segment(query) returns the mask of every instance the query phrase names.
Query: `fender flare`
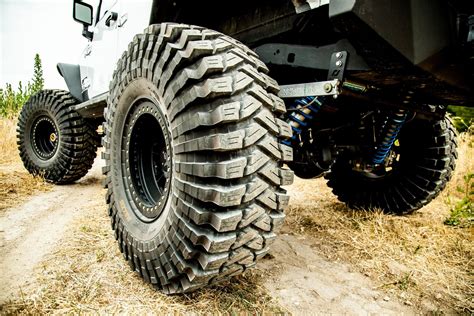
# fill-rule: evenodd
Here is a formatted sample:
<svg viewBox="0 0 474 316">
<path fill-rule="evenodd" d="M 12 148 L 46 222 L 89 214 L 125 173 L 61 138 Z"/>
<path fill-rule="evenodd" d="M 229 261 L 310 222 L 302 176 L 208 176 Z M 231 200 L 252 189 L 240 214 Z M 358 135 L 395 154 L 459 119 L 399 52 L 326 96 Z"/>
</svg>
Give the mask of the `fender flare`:
<svg viewBox="0 0 474 316">
<path fill-rule="evenodd" d="M 59 73 L 64 79 L 69 91 L 73 97 L 77 99 L 80 103 L 88 100 L 87 90 L 83 94 L 81 82 L 80 69 L 79 65 L 62 63 L 57 63 L 57 69 Z"/>
</svg>

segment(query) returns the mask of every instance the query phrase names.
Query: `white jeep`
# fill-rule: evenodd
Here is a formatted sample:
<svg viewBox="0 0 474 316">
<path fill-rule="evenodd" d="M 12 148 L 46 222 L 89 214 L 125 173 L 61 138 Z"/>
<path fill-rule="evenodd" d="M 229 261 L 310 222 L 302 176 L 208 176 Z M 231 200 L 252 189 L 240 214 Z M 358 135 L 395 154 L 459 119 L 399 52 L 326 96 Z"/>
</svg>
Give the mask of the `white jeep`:
<svg viewBox="0 0 474 316">
<path fill-rule="evenodd" d="M 45 90 L 31 97 L 22 109 L 18 125 L 18 143 L 22 160 L 29 171 L 57 184 L 74 182 L 85 175 L 93 163 L 100 138 L 96 128 L 103 123 L 104 134 L 102 138 L 106 195 L 109 213 L 120 249 L 132 268 L 147 281 L 167 293 L 178 293 L 192 290 L 243 272 L 268 252 L 276 232 L 283 222 L 289 198 L 282 186 L 292 184 L 294 174 L 302 178 L 325 176 L 339 199 L 354 208 L 379 209 L 399 215 L 410 213 L 424 206 L 440 193 L 452 175 L 456 158 L 456 134 L 446 114 L 446 104 L 465 105 L 473 102 L 473 41 L 472 6 L 461 1 L 431 0 L 370 1 L 366 0 L 243 0 L 239 1 L 97 0 L 93 3 L 73 0 L 73 18 L 84 25 L 83 34 L 89 41 L 78 65 L 57 64 L 69 91 Z"/>
</svg>

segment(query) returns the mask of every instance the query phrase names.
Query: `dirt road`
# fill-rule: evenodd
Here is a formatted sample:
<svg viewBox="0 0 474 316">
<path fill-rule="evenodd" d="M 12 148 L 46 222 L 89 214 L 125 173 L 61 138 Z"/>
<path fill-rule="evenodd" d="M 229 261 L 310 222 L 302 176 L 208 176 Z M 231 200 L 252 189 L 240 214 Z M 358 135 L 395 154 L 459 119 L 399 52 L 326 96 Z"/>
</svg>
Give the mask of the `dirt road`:
<svg viewBox="0 0 474 316">
<path fill-rule="evenodd" d="M 310 236 L 297 236 L 283 233 L 277 239 L 269 256 L 257 265 L 257 271 L 264 275 L 262 285 L 283 309 L 296 314 L 318 313 L 351 314 L 411 314 L 415 312 L 384 293 L 374 289 L 375 285 L 366 277 L 351 270 L 350 266 L 341 263 L 331 262 L 323 258 L 314 247 Z M 2 254 L 0 261 L 0 304 L 16 299 L 22 290 L 35 288 L 37 270 L 46 256 L 51 256 L 61 244 L 66 232 L 76 228 L 73 223 L 87 216 L 88 212 L 83 211 L 93 209 L 106 216 L 100 170 L 102 163 L 98 158 L 93 168 L 87 176 L 76 184 L 65 186 L 56 186 L 52 191 L 33 196 L 23 205 L 10 209 L 0 215 L 0 247 Z"/>
<path fill-rule="evenodd" d="M 272 250 L 273 259 L 265 261 L 257 267 L 273 275 L 265 284 L 269 292 L 287 309 L 295 314 L 311 314 L 316 312 L 324 314 L 355 314 L 359 315 L 372 314 L 376 315 L 385 314 L 411 314 L 415 312 L 388 296 L 376 290 L 374 284 L 366 277 L 359 273 L 353 272 L 349 265 L 325 260 L 317 251 L 312 248 L 312 240 L 308 237 L 297 237 L 285 234 L 280 236 L 274 244 Z"/>
<path fill-rule="evenodd" d="M 34 269 L 46 255 L 54 251 L 60 243 L 62 237 L 75 219 L 81 216 L 81 210 L 87 207 L 103 205 L 103 196 L 100 183 L 101 171 L 101 163 L 98 159 L 90 173 L 75 185 L 56 186 L 52 191 L 33 196 L 24 204 L 10 209 L 0 216 L 0 248 L 2 252 L 0 263 L 0 304 L 12 298 L 21 290 L 35 281 Z"/>
</svg>

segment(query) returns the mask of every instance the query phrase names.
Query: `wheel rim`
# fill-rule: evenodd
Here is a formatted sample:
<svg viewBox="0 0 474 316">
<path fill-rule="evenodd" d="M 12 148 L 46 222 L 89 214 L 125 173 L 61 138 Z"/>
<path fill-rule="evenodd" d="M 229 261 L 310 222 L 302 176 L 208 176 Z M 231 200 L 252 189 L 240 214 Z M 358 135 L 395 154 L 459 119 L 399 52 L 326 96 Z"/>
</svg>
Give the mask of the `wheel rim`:
<svg viewBox="0 0 474 316">
<path fill-rule="evenodd" d="M 172 158 L 170 154 L 170 147 L 168 134 L 165 123 L 164 116 L 155 104 L 150 101 L 138 101 L 132 108 L 127 117 L 125 128 L 128 132 L 126 139 L 128 149 L 127 157 L 128 185 L 131 189 L 131 194 L 132 198 L 135 202 L 136 209 L 135 213 L 143 222 L 150 222 L 156 220 L 162 213 L 170 192 Z"/>
<path fill-rule="evenodd" d="M 48 160 L 52 158 L 56 152 L 58 147 L 59 140 L 59 136 L 57 127 L 53 120 L 47 116 L 39 116 L 33 124 L 31 137 L 33 141 L 33 150 L 38 157 L 43 160 Z"/>
</svg>

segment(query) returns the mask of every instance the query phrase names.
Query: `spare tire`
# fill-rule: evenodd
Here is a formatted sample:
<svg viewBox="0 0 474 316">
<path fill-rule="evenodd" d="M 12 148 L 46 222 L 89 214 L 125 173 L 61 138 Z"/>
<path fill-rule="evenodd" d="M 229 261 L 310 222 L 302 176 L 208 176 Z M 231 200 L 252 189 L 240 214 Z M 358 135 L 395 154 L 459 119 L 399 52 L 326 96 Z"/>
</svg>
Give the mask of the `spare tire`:
<svg viewBox="0 0 474 316">
<path fill-rule="evenodd" d="M 279 139 L 291 137 L 291 130 L 288 124 L 277 117 L 285 111 L 284 103 L 277 95 L 279 89 L 277 83 L 265 74 L 268 70 L 254 52 L 235 40 L 218 32 L 199 27 L 177 24 L 162 24 L 149 26 L 143 33 L 136 36 L 120 59 L 110 87 L 109 101 L 105 113 L 104 157 L 108 205 L 113 227 L 121 251 L 130 265 L 141 277 L 166 293 L 186 292 L 240 273 L 255 264 L 257 259 L 266 254 L 284 217 L 283 209 L 288 205 L 288 197 L 280 186 L 292 183 L 293 173 L 282 165 L 293 157 L 291 148 L 280 143 Z"/>
</svg>

